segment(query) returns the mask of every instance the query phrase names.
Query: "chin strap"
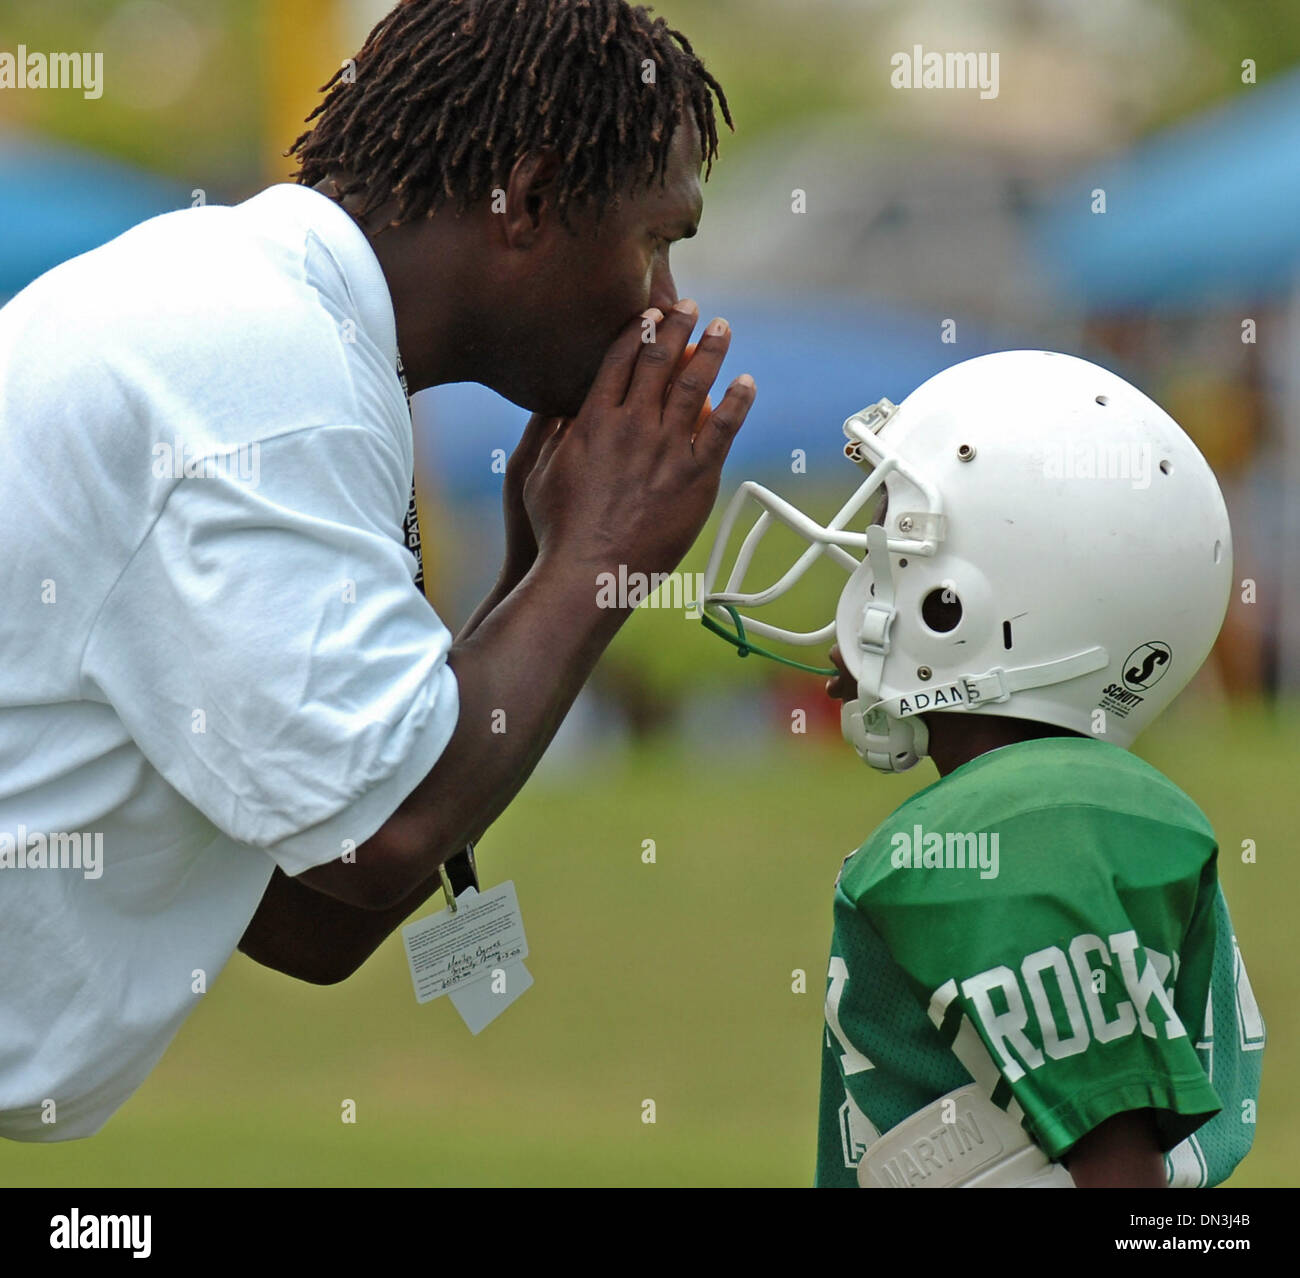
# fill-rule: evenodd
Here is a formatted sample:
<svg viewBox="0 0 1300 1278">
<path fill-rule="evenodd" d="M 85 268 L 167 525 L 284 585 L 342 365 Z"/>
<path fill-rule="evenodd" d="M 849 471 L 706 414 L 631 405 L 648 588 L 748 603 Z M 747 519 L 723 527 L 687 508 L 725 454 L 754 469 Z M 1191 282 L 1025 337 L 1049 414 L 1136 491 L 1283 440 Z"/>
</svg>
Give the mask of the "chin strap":
<svg viewBox="0 0 1300 1278">
<path fill-rule="evenodd" d="M 875 703 L 871 708 L 893 717 L 903 718 L 930 710 L 953 709 L 970 709 L 1009 701 L 1013 693 L 1062 683 L 1104 669 L 1110 662 L 1105 648 L 1095 646 L 1068 657 L 1035 665 L 1011 668 L 997 667 L 981 675 L 964 675 L 946 682 L 934 683 Z"/>
<path fill-rule="evenodd" d="M 842 711 L 842 729 L 845 737 L 866 763 L 884 772 L 900 772 L 909 769 L 928 753 L 929 731 L 920 715 L 925 711 L 968 710 L 1008 702 L 1015 692 L 1044 687 L 1074 679 L 1106 667 L 1110 661 L 1105 648 L 1094 647 L 1069 657 L 1037 665 L 1010 669 L 998 668 L 979 676 L 962 676 L 946 683 L 932 684 L 885 700 L 871 701 L 870 690 L 859 684 L 860 700 L 846 703 Z"/>
<path fill-rule="evenodd" d="M 858 679 L 860 695 L 865 701 L 869 696 L 868 689 L 879 689 L 883 683 L 883 665 L 891 646 L 891 629 L 896 616 L 893 575 L 885 528 L 873 524 L 865 530 L 868 549 L 863 563 L 870 566 L 874 591 L 863 608 L 856 645 L 859 656 L 859 670 Z"/>
<path fill-rule="evenodd" d="M 881 772 L 904 772 L 913 766 L 928 753 L 929 737 L 925 723 L 917 717 L 891 718 L 880 711 L 876 698 L 883 683 L 883 666 L 891 647 L 891 629 L 898 610 L 895 606 L 894 581 L 885 528 L 873 524 L 866 529 L 868 549 L 866 561 L 871 567 L 874 591 L 863 610 L 856 644 L 859 660 L 858 699 L 844 704 L 841 711 L 841 732 L 863 761 Z"/>
</svg>

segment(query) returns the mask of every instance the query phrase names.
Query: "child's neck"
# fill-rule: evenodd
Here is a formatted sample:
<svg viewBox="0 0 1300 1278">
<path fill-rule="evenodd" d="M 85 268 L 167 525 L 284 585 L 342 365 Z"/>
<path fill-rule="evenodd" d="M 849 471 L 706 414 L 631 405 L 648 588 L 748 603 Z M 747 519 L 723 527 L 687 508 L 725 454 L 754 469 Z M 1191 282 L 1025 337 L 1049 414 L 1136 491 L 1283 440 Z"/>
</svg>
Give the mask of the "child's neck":
<svg viewBox="0 0 1300 1278">
<path fill-rule="evenodd" d="M 1019 742 L 1052 737 L 1069 737 L 1082 735 L 1064 728 L 1036 722 L 993 716 L 946 714 L 929 714 L 924 717 L 929 733 L 929 754 L 941 777 L 945 777 L 962 765 L 990 751 Z"/>
</svg>

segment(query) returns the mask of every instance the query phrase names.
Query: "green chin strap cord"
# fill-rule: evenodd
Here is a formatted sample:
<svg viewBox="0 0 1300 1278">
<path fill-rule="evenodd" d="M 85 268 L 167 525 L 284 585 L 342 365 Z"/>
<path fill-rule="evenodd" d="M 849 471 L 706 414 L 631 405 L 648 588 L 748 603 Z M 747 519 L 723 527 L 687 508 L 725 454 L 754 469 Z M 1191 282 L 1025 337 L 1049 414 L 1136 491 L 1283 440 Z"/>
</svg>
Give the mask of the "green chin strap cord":
<svg viewBox="0 0 1300 1278">
<path fill-rule="evenodd" d="M 719 605 L 730 615 L 735 627 L 735 633 L 728 631 L 706 612 L 702 612 L 701 620 L 706 629 L 717 635 L 737 648 L 739 657 L 743 658 L 753 653 L 794 669 L 821 676 L 837 676 L 840 672 L 835 668 L 820 668 L 792 660 L 754 645 L 747 640 L 742 620 L 735 608 L 729 605 Z"/>
</svg>

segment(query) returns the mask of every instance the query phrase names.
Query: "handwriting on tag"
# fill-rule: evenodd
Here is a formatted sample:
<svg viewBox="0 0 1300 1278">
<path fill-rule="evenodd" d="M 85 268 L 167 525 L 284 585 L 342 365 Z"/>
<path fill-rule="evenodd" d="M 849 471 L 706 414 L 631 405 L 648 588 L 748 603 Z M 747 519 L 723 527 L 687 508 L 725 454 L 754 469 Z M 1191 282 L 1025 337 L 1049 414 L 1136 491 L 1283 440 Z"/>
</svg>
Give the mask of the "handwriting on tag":
<svg viewBox="0 0 1300 1278">
<path fill-rule="evenodd" d="M 401 929 L 417 1001 L 425 1003 L 489 976 L 493 970 L 519 963 L 529 954 L 513 881 L 506 881 L 480 894 L 468 887 L 457 899 L 457 913 L 451 914 L 447 909 Z"/>
</svg>

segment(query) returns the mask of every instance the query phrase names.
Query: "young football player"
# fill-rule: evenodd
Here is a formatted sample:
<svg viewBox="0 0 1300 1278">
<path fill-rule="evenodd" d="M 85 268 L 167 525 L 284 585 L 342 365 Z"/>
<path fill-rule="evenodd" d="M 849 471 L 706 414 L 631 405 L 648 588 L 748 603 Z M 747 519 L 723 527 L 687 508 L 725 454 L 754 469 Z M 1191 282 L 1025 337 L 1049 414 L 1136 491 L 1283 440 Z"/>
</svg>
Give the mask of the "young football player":
<svg viewBox="0 0 1300 1278">
<path fill-rule="evenodd" d="M 1206 462 L 1177 424 L 1143 393 L 1100 367 L 1063 354 L 1016 350 L 970 360 L 937 375 L 896 406 L 885 399 L 846 422 L 847 453 L 869 476 L 830 524 L 822 525 L 758 484 L 745 484 L 730 505 L 705 576 L 705 623 L 750 652 L 755 637 L 818 645 L 836 640 L 830 693 L 844 697 L 844 733 L 870 767 L 898 774 L 930 756 L 940 778 L 905 802 L 845 862 L 836 883 L 823 1050 L 817 1185 L 870 1187 L 1218 1185 L 1252 1145 L 1264 1032 L 1217 875 L 1215 833 L 1193 800 L 1129 749 L 1206 660 L 1226 612 L 1233 561 L 1224 499 Z M 801 634 L 741 614 L 783 596 L 822 555 L 851 573 L 832 623 Z M 743 582 L 758 541 L 777 520 L 812 543 L 774 587 L 746 593 Z M 731 530 L 749 500 L 763 508 L 723 589 L 715 583 Z"/>
</svg>

